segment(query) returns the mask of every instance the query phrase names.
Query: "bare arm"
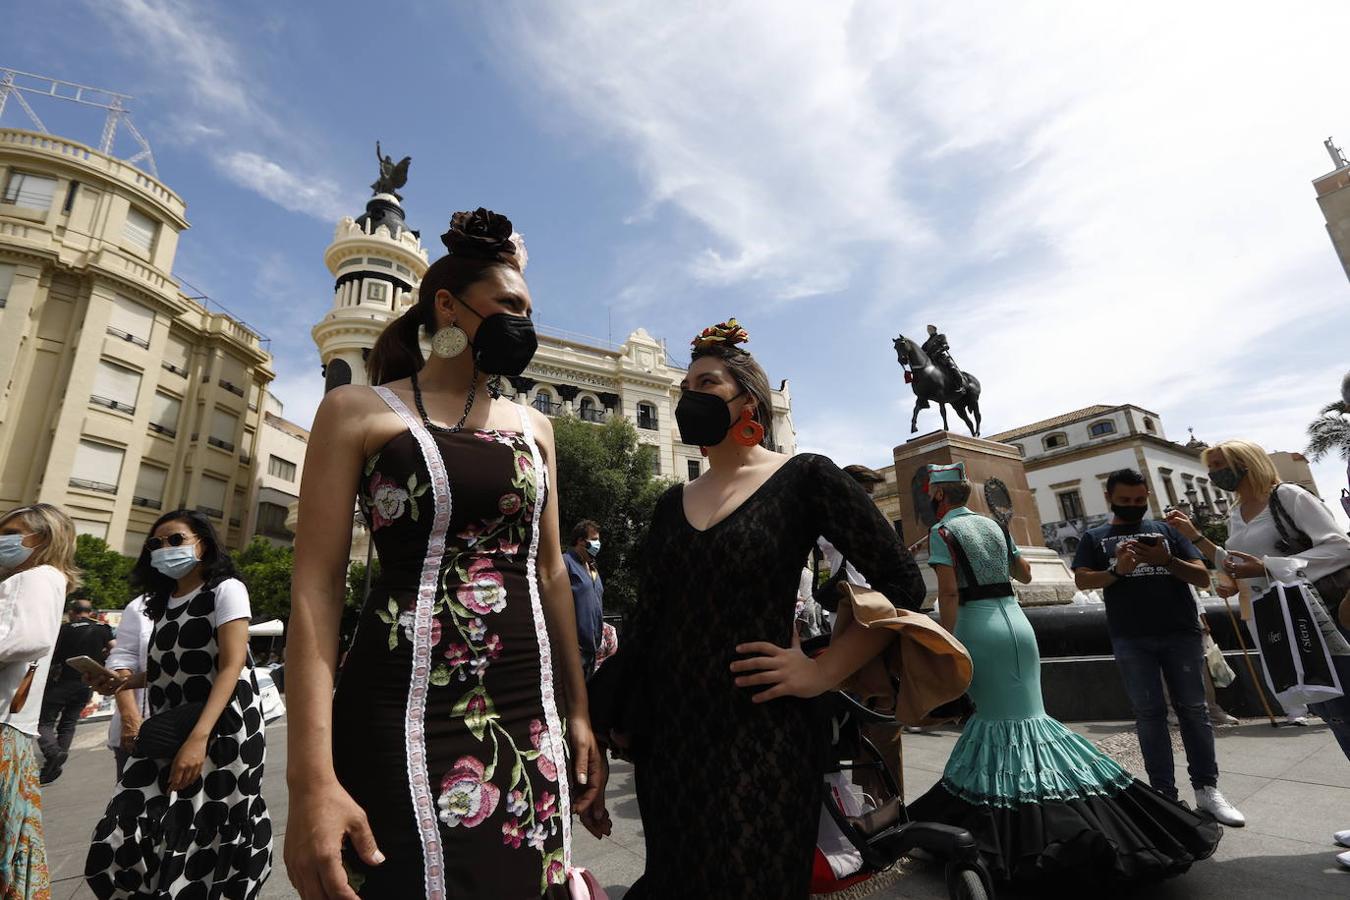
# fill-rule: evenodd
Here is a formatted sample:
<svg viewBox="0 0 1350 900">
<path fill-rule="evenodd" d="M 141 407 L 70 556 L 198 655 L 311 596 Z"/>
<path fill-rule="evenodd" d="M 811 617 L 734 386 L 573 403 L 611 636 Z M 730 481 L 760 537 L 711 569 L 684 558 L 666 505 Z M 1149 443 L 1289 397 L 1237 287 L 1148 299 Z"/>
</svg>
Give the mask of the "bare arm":
<svg viewBox="0 0 1350 900">
<path fill-rule="evenodd" d="M 233 696 L 246 658 L 248 620 L 240 618 L 223 624 L 216 629 L 217 653 L 217 668 L 208 697 L 194 727 L 175 757 L 170 771 L 169 786 L 171 790 L 184 790 L 199 779 L 210 739 L 218 720 Z"/>
<path fill-rule="evenodd" d="M 943 565 L 936 565 L 932 567 L 938 579 L 938 599 L 939 620 L 944 629 L 950 633 L 954 632 L 957 622 L 959 610 L 959 587 L 955 571 L 951 566 Z"/>
<path fill-rule="evenodd" d="M 1075 569 L 1075 586 L 1081 590 L 1099 590 L 1108 587 L 1119 580 L 1116 576 L 1109 572 L 1096 570 L 1084 567 Z"/>
<path fill-rule="evenodd" d="M 1010 562 L 1010 575 L 1021 584 L 1030 584 L 1032 580 L 1032 574 L 1030 562 L 1020 555 L 1013 556 Z"/>
</svg>

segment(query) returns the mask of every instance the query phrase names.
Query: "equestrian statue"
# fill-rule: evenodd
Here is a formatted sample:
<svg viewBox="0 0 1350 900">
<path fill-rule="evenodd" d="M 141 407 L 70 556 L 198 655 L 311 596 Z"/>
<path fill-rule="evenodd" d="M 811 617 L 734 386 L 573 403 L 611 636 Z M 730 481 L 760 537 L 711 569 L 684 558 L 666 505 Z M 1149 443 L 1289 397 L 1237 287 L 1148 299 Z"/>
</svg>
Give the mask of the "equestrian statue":
<svg viewBox="0 0 1350 900">
<path fill-rule="evenodd" d="M 980 382 L 974 375 L 962 371 L 953 360 L 946 336 L 940 333 L 934 325 L 928 325 L 929 337 L 920 345 L 902 335 L 893 340 L 899 364 L 905 369 L 905 381 L 910 384 L 917 398 L 911 422 L 911 433 L 917 432 L 917 418 L 920 411 L 929 407 L 931 401 L 938 402 L 943 422 L 943 429 L 948 431 L 947 404 L 951 405 L 974 436 L 979 436 L 981 417 L 979 406 Z M 973 425 L 969 413 L 974 415 Z"/>
</svg>

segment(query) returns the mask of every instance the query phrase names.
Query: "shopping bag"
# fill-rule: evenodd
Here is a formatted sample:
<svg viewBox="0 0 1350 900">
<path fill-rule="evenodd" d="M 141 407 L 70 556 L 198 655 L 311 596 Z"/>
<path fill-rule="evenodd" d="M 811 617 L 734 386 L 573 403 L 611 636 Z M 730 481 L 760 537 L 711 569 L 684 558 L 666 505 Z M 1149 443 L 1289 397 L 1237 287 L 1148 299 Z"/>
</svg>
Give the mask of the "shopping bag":
<svg viewBox="0 0 1350 900">
<path fill-rule="evenodd" d="M 1204 639 L 1206 664 L 1215 687 L 1227 687 L 1232 684 L 1236 677 L 1235 673 L 1226 661 L 1221 649 L 1208 634 Z"/>
<path fill-rule="evenodd" d="M 569 900 L 608 900 L 608 894 L 590 871 L 581 867 L 572 867 L 567 871 L 569 894 Z"/>
<path fill-rule="evenodd" d="M 833 879 L 843 879 L 856 873 L 862 868 L 863 859 L 860 851 L 842 832 L 828 810 L 822 807 L 819 818 L 816 855 L 827 863 Z M 864 804 L 861 792 L 841 771 L 825 775 L 826 795 L 824 803 L 831 803 L 847 817 L 855 817 L 864 813 Z"/>
<path fill-rule="evenodd" d="M 1343 695 L 1343 688 L 1331 659 L 1331 653 L 1313 608 L 1319 601 L 1304 581 L 1276 582 L 1266 593 L 1252 601 L 1252 616 L 1248 621 L 1248 626 L 1260 654 L 1267 683 L 1271 691 L 1283 706 L 1304 705 L 1334 699 Z"/>
</svg>

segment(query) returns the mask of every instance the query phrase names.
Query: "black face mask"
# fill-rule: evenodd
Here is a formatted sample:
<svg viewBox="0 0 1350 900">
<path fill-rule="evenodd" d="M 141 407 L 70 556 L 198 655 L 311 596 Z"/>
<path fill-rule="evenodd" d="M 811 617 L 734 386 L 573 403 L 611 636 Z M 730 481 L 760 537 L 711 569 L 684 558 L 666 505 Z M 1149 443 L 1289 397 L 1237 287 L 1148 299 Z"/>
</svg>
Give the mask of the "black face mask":
<svg viewBox="0 0 1350 900">
<path fill-rule="evenodd" d="M 480 325 L 470 345 L 474 352 L 474 357 L 480 371 L 490 374 L 509 376 L 520 375 L 529 364 L 538 347 L 538 342 L 533 324 L 528 317 L 497 313 L 484 317 L 462 300 L 461 305 L 480 318 Z"/>
<path fill-rule="evenodd" d="M 695 391 L 687 391 L 682 394 L 675 411 L 675 415 L 682 443 L 703 447 L 716 446 L 724 440 L 732 425 L 732 418 L 728 402 L 713 394 Z M 732 401 L 743 395 L 737 394 Z"/>
<path fill-rule="evenodd" d="M 1236 491 L 1239 484 L 1247 473 L 1245 469 L 1230 467 L 1210 471 L 1210 479 L 1213 484 L 1225 491 L 1232 492 Z"/>
<path fill-rule="evenodd" d="M 1112 504 L 1111 509 L 1114 515 L 1127 524 L 1137 524 L 1148 514 L 1148 506 L 1124 506 Z"/>
</svg>

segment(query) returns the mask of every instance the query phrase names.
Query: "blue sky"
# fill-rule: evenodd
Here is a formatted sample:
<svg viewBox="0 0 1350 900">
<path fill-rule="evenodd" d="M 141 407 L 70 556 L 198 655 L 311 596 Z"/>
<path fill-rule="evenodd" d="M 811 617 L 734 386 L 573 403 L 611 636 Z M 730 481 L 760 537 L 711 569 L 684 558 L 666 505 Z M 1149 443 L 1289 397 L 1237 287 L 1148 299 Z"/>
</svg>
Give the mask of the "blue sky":
<svg viewBox="0 0 1350 900">
<path fill-rule="evenodd" d="M 545 324 L 618 340 L 640 325 L 678 349 L 704 324 L 739 315 L 772 379 L 790 380 L 801 447 L 878 466 L 906 436 L 910 405 L 890 339 L 936 321 L 951 336 L 959 362 L 982 378 L 986 434 L 1094 403 L 1135 403 L 1159 412 L 1171 437 L 1249 437 L 1273 449 L 1300 449 L 1308 419 L 1335 395 L 1350 358 L 1350 286 L 1333 253 L 1309 181 L 1332 168 L 1321 139 L 1350 136 L 1340 67 L 1350 14 L 1344 3 L 1302 4 L 1296 17 L 1263 5 L 1142 3 L 1121 9 L 1044 3 L 458 3 L 306 4 L 56 0 L 30 5 L 0 33 L 0 64 L 134 94 L 134 120 L 153 145 L 161 178 L 186 198 L 192 228 L 181 240 L 176 272 L 270 336 L 287 416 L 307 425 L 322 390 L 309 328 L 330 306 L 332 281 L 321 260 L 338 216 L 359 213 L 375 174 L 373 141 L 413 160 L 405 207 L 433 250 L 451 211 L 483 205 L 508 213 L 529 242 L 536 313 Z M 96 143 L 101 119 L 41 106 L 52 129 Z M 1332 461 L 1316 469 L 1324 494 L 1339 493 L 1344 469 Z M 3 124 L 24 124 L 12 104 Z"/>
</svg>

